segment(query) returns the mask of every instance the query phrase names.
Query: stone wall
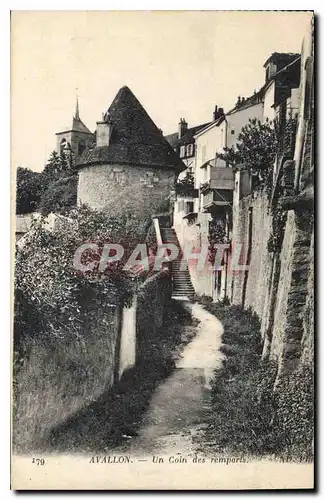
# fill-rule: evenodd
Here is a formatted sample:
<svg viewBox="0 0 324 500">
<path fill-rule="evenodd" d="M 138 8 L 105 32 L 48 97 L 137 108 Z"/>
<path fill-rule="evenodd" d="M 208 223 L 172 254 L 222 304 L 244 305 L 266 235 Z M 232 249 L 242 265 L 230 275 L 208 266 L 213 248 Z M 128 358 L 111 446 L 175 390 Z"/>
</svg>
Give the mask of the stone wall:
<svg viewBox="0 0 324 500">
<path fill-rule="evenodd" d="M 302 340 L 304 337 L 306 346 L 308 342 L 307 338 L 312 336 L 313 332 L 310 327 L 313 323 L 312 317 L 313 311 L 309 311 L 312 300 L 309 296 L 313 281 L 312 275 L 313 255 L 311 244 L 313 228 L 313 217 L 311 211 L 306 210 L 301 213 L 295 211 L 294 216 L 293 226 L 286 229 L 295 232 L 294 241 L 289 262 L 292 274 L 284 280 L 280 281 L 279 290 L 283 283 L 287 286 L 288 292 L 286 313 L 281 331 L 282 339 L 280 343 L 280 347 L 276 352 L 279 356 L 279 373 L 290 371 L 298 366 L 300 360 L 303 356 L 303 345 Z M 284 262 L 282 262 L 281 271 L 282 275 L 285 271 Z M 308 319 L 305 323 L 305 316 L 308 306 Z"/>
<path fill-rule="evenodd" d="M 14 367 L 13 443 L 16 450 L 22 452 L 35 450 L 42 441 L 46 439 L 52 429 L 61 424 L 83 407 L 92 402 L 114 383 L 114 369 L 116 362 L 116 343 L 120 326 L 120 312 L 118 307 L 112 306 L 109 312 L 105 314 L 105 323 L 99 308 L 97 322 L 84 325 L 84 333 L 83 337 L 66 338 L 62 337 L 29 338 L 25 341 L 22 350 L 22 356 L 15 352 Z M 23 356 L 23 362 L 19 357 Z"/>
<path fill-rule="evenodd" d="M 279 374 L 296 368 L 301 360 L 311 360 L 313 355 L 314 301 L 313 241 L 314 235 L 312 211 L 303 207 L 302 211 L 288 210 L 280 255 L 275 255 L 268 252 L 267 246 L 272 230 L 272 219 L 268 209 L 268 200 L 267 195 L 259 195 L 244 197 L 234 209 L 233 218 L 233 248 L 237 242 L 245 245 L 248 251 L 249 225 L 252 219 L 250 258 L 248 273 L 234 272 L 231 282 L 231 299 L 233 303 L 249 307 L 258 315 L 261 321 L 261 331 L 264 342 L 264 355 L 278 362 Z"/>
<path fill-rule="evenodd" d="M 163 321 L 164 309 L 165 304 L 171 299 L 172 290 L 172 286 L 169 272 L 165 271 L 161 271 L 146 280 L 139 290 L 137 297 L 136 332 L 136 363 L 140 362 L 145 355 L 146 346 L 156 334 L 158 330 L 162 325 Z"/>
<path fill-rule="evenodd" d="M 149 218 L 156 212 L 163 201 L 168 198 L 172 189 L 174 189 L 175 175 L 175 171 L 167 168 L 162 169 L 132 165 L 115 165 L 106 164 L 104 165 L 96 165 L 84 167 L 79 171 L 78 192 L 78 203 L 84 203 L 94 209 L 99 210 L 106 211 L 112 214 L 116 214 L 129 211 L 140 219 Z"/>
<path fill-rule="evenodd" d="M 233 303 L 252 308 L 260 317 L 262 317 L 270 283 L 272 264 L 270 256 L 267 249 L 268 240 L 271 233 L 271 217 L 268 210 L 268 199 L 266 194 L 258 194 L 254 195 L 250 195 L 240 200 L 239 204 L 233 207 L 233 249 L 238 244 L 242 245 L 240 264 L 248 264 L 249 268 L 248 272 L 237 270 L 234 269 L 231 278 L 231 289 L 229 295 Z"/>
</svg>

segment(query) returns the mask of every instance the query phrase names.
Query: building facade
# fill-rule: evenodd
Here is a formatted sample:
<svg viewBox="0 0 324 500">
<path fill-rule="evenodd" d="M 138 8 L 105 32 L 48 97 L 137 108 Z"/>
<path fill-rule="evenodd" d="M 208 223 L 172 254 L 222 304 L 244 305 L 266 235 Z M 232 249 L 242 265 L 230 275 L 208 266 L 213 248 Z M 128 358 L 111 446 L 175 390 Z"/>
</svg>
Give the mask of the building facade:
<svg viewBox="0 0 324 500">
<path fill-rule="evenodd" d="M 215 271 L 208 259 L 204 271 L 197 271 L 194 259 L 189 269 L 196 293 L 208 295 L 215 300 L 233 297 L 234 291 L 230 262 L 233 249 L 233 234 L 240 225 L 241 210 L 240 212 L 241 201 L 252 194 L 252 182 L 248 172 L 235 171 L 218 156 L 227 148 L 235 148 L 242 128 L 254 119 L 263 122 L 268 121 L 278 128 L 278 136 L 282 137 L 288 120 L 296 115 L 299 108 L 300 62 L 300 54 L 273 53 L 264 64 L 265 72 L 265 83 L 260 90 L 256 91 L 249 97 L 238 97 L 234 107 L 227 113 L 216 106 L 213 121 L 198 129 L 191 139 L 195 146 L 189 151 L 195 153 L 186 164 L 193 176 L 194 187 L 191 197 L 178 196 L 175 203 L 174 218 L 174 227 L 182 247 L 191 245 L 196 252 L 205 245 L 212 247 L 216 241 L 229 246 L 224 251 L 222 271 Z M 247 225 L 241 235 L 241 244 L 246 255 L 251 244 L 251 231 L 248 224 L 252 224 L 252 213 L 247 218 Z M 181 127 L 186 128 L 186 123 L 182 119 L 179 124 L 179 138 L 181 134 Z M 274 177 L 281 160 L 278 157 L 274 170 Z M 184 154 L 186 150 L 179 142 L 179 153 Z M 246 275 L 238 279 L 246 280 Z"/>
</svg>

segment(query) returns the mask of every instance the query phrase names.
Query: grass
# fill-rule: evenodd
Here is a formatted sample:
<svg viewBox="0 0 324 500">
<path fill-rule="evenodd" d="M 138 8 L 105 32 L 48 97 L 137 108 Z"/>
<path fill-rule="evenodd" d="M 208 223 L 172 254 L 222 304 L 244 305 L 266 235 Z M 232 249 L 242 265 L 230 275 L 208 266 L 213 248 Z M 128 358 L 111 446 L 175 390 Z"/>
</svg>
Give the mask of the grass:
<svg viewBox="0 0 324 500">
<path fill-rule="evenodd" d="M 310 367 L 301 366 L 299 370 L 282 378 L 275 392 L 274 385 L 277 374 L 277 365 L 272 362 L 263 362 L 261 358 L 262 346 L 259 321 L 256 315 L 237 306 L 213 303 L 206 296 L 197 300 L 221 321 L 224 327 L 222 352 L 226 355 L 221 369 L 216 371 L 212 385 L 210 406 L 206 419 L 208 425 L 204 427 L 203 442 L 198 445 L 213 451 L 258 457 L 268 457 L 296 461 L 307 461 L 313 458 L 312 444 L 314 424 L 313 393 L 313 374 Z"/>
</svg>

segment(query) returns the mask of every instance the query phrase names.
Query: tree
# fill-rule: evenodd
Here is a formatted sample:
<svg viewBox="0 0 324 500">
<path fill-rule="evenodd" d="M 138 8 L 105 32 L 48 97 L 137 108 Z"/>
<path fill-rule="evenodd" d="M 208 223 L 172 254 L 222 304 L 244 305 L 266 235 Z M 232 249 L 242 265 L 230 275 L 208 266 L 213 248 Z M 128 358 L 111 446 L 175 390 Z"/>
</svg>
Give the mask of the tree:
<svg viewBox="0 0 324 500">
<path fill-rule="evenodd" d="M 41 193 L 41 174 L 37 172 L 34 172 L 27 168 L 18 167 L 17 171 L 16 184 L 16 213 L 19 214 L 29 213 L 35 211 L 38 207 L 40 199 Z"/>
<path fill-rule="evenodd" d="M 39 206 L 41 212 L 46 215 L 51 212 L 61 213 L 64 214 L 72 207 L 76 206 L 77 196 L 77 173 L 74 168 L 74 161 L 73 157 L 69 158 L 63 153 L 60 156 L 57 152 L 53 151 L 44 169 L 41 174 L 41 179 L 42 191 Z"/>
<path fill-rule="evenodd" d="M 189 171 L 188 171 L 183 179 L 179 180 L 176 184 L 176 194 L 180 197 L 182 197 L 191 196 L 194 190 L 194 178 L 193 174 Z"/>
<path fill-rule="evenodd" d="M 57 180 L 53 181 L 43 193 L 40 200 L 39 209 L 42 214 L 47 215 L 52 212 L 55 213 L 59 213 L 63 215 L 67 214 L 71 208 L 75 207 L 77 203 L 77 175 L 72 175 L 68 177 L 63 176 Z"/>
<path fill-rule="evenodd" d="M 224 153 L 217 156 L 224 160 L 235 169 L 247 170 L 253 178 L 255 185 L 264 185 L 269 186 L 272 182 L 273 168 L 276 156 L 278 143 L 276 130 L 273 123 L 267 119 L 264 123 L 256 119 L 250 119 L 247 125 L 243 127 L 239 135 L 236 145 L 229 148 L 224 148 Z"/>
</svg>

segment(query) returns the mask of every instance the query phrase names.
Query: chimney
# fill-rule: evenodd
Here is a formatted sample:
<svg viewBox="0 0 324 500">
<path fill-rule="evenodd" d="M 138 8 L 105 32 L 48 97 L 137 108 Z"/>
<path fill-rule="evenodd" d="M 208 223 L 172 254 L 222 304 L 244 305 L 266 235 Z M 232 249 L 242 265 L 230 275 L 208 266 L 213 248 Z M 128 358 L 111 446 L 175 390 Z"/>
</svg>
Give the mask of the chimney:
<svg viewBox="0 0 324 500">
<path fill-rule="evenodd" d="M 184 118 L 180 118 L 180 121 L 178 125 L 178 139 L 181 139 L 187 130 L 188 129 L 188 125 Z"/>
<path fill-rule="evenodd" d="M 112 125 L 110 117 L 108 112 L 102 115 L 102 121 L 98 121 L 97 123 L 96 138 L 96 146 L 99 147 L 108 146 L 110 142 L 111 135 L 112 129 Z"/>
<path fill-rule="evenodd" d="M 220 118 L 220 117 L 224 115 L 224 110 L 221 106 L 219 109 L 217 105 L 216 104 L 213 114 L 213 121 L 215 121 Z"/>
<path fill-rule="evenodd" d="M 236 101 L 236 106 L 239 106 L 241 103 L 241 96 L 238 96 L 237 103 Z"/>
</svg>

